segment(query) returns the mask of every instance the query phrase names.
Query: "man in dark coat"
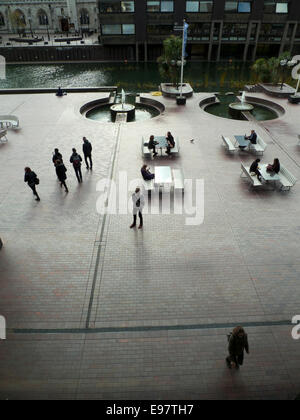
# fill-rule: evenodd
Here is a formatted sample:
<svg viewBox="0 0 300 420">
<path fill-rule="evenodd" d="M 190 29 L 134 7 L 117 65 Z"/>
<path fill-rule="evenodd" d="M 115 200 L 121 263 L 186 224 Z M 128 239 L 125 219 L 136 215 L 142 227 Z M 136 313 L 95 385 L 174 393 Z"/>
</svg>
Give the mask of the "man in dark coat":
<svg viewBox="0 0 300 420">
<path fill-rule="evenodd" d="M 66 185 L 65 181 L 67 178 L 66 174 L 67 170 L 64 164 L 59 160 L 57 160 L 56 163 L 56 173 L 59 180 L 61 184 L 61 188 L 63 186 L 65 187 L 65 191 L 68 192 L 68 189 Z"/>
<path fill-rule="evenodd" d="M 144 180 L 146 181 L 154 179 L 155 175 L 151 173 L 147 166 L 148 165 L 143 165 L 141 169 L 141 173 Z"/>
<path fill-rule="evenodd" d="M 249 140 L 252 144 L 256 144 L 257 142 L 257 135 L 255 131 L 256 130 L 251 130 L 251 132 L 250 136 L 246 137 L 248 136 L 245 136 L 245 139 Z"/>
<path fill-rule="evenodd" d="M 86 169 L 92 169 L 92 156 L 91 158 L 92 147 L 91 143 L 84 137 L 83 138 L 83 145 L 82 147 L 85 160 L 86 165 Z M 87 159 L 89 159 L 90 165 L 90 167 L 89 167 Z"/>
<path fill-rule="evenodd" d="M 174 148 L 175 146 L 175 142 L 173 137 L 171 133 L 169 132 L 168 132 L 166 137 L 167 143 L 167 148 L 166 152 L 169 156 L 171 153 L 171 148 Z"/>
<path fill-rule="evenodd" d="M 36 186 L 39 182 L 37 176 L 29 167 L 25 167 L 25 171 L 24 182 L 27 182 L 29 187 L 32 189 L 33 193 L 36 197 L 36 200 L 40 202 L 40 198 L 36 190 Z"/>
<path fill-rule="evenodd" d="M 81 156 L 77 153 L 75 148 L 72 149 L 73 152 L 70 158 L 70 161 L 73 165 L 74 170 L 78 181 L 79 183 L 82 182 L 81 164 L 82 160 Z"/>
<path fill-rule="evenodd" d="M 232 333 L 229 337 L 229 345 L 228 347 L 229 355 L 226 359 L 226 362 L 229 368 L 234 367 L 239 368 L 239 365 L 243 365 L 244 353 L 244 349 L 249 355 L 249 348 L 247 335 L 244 330 L 240 325 L 234 328 Z"/>
<path fill-rule="evenodd" d="M 149 150 L 153 150 L 153 157 L 157 155 L 158 153 L 156 152 L 156 148 L 155 146 L 159 143 L 154 140 L 154 135 L 151 135 L 149 140 L 148 147 Z"/>
</svg>

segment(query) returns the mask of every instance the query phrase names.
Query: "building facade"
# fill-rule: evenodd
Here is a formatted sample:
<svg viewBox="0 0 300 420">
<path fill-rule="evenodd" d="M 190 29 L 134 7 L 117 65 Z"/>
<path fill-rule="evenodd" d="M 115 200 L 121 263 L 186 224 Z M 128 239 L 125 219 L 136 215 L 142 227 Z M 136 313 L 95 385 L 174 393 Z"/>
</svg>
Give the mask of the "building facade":
<svg viewBox="0 0 300 420">
<path fill-rule="evenodd" d="M 0 0 L 0 33 L 24 33 L 33 34 L 44 33 L 48 31 L 51 33 L 97 31 L 99 30 L 99 21 L 98 4 L 96 0 L 4 0 Z"/>
<path fill-rule="evenodd" d="M 191 60 L 211 60 L 240 59 L 245 61 L 267 56 L 276 56 L 287 50 L 294 54 L 300 53 L 300 0 L 241 0 L 237 1 L 215 0 L 99 0 L 99 13 L 101 41 L 104 48 L 109 50 L 110 56 L 122 59 L 135 59 L 139 61 L 155 60 L 162 53 L 162 43 L 164 39 L 172 34 L 181 34 L 173 30 L 176 25 L 181 25 L 185 18 L 189 25 L 187 52 Z"/>
</svg>

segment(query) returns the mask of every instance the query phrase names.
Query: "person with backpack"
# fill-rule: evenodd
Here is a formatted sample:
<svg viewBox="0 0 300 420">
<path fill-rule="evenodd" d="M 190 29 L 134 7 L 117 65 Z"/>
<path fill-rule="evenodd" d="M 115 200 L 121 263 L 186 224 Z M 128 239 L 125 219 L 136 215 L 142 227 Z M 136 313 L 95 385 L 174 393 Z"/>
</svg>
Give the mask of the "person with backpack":
<svg viewBox="0 0 300 420">
<path fill-rule="evenodd" d="M 75 148 L 72 149 L 73 152 L 70 158 L 70 163 L 72 163 L 77 179 L 79 183 L 82 182 L 81 164 L 82 160 L 81 156 L 77 153 Z"/>
<path fill-rule="evenodd" d="M 86 165 L 86 169 L 91 169 L 92 171 L 92 156 L 91 158 L 92 147 L 91 143 L 85 138 L 87 137 L 83 137 L 83 144 L 82 148 L 85 160 Z M 90 165 L 90 167 L 89 167 L 87 159 L 89 159 Z"/>
<path fill-rule="evenodd" d="M 32 189 L 33 193 L 36 196 L 36 200 L 40 202 L 40 198 L 36 190 L 36 185 L 40 184 L 39 183 L 39 179 L 37 177 L 36 173 L 32 171 L 29 167 L 25 167 L 25 171 L 24 182 L 27 182 L 29 187 Z"/>
<path fill-rule="evenodd" d="M 59 180 L 61 184 L 61 187 L 64 186 L 67 193 L 69 192 L 67 187 L 65 181 L 67 178 L 66 174 L 67 170 L 65 166 L 62 161 L 58 160 L 56 162 L 56 173 Z"/>
<path fill-rule="evenodd" d="M 232 333 L 228 335 L 228 341 L 229 343 L 228 347 L 229 355 L 226 359 L 227 366 L 230 368 L 234 367 L 239 368 L 239 366 L 243 365 L 244 353 L 244 349 L 249 354 L 248 338 L 242 326 L 238 326 L 233 329 Z"/>
</svg>

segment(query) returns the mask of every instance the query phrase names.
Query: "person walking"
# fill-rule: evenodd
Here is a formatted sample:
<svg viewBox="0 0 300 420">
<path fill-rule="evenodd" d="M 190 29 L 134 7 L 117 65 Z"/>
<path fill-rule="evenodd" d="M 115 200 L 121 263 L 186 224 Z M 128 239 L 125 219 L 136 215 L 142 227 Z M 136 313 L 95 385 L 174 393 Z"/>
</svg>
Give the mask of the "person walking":
<svg viewBox="0 0 300 420">
<path fill-rule="evenodd" d="M 248 338 L 242 326 L 236 326 L 233 330 L 228 339 L 229 343 L 228 350 L 230 355 L 226 359 L 227 366 L 230 368 L 234 367 L 239 368 L 239 366 L 243 365 L 244 353 L 244 349 L 249 354 Z"/>
<path fill-rule="evenodd" d="M 60 153 L 58 148 L 55 148 L 54 151 L 52 158 L 52 162 L 53 162 L 55 168 L 56 168 L 56 164 L 57 160 L 61 160 L 59 161 L 63 162 L 63 159 L 61 153 Z"/>
<path fill-rule="evenodd" d="M 60 153 L 58 148 L 55 148 L 54 151 L 52 158 L 52 160 L 55 167 L 55 164 L 58 159 L 59 160 L 62 162 L 63 162 L 63 159 L 61 153 Z"/>
<path fill-rule="evenodd" d="M 82 160 L 81 156 L 77 153 L 75 148 L 72 149 L 73 152 L 70 158 L 70 163 L 72 163 L 77 179 L 79 183 L 82 182 L 81 164 Z"/>
<path fill-rule="evenodd" d="M 91 158 L 92 147 L 91 143 L 85 138 L 87 137 L 83 137 L 83 144 L 82 148 L 85 160 L 86 165 L 86 169 L 91 169 L 92 171 L 92 156 Z M 87 159 L 89 159 L 90 165 L 90 167 L 89 167 Z"/>
<path fill-rule="evenodd" d="M 143 195 L 140 191 L 140 187 L 137 187 L 135 191 L 136 192 L 132 194 L 133 208 L 133 222 L 130 227 L 131 228 L 135 227 L 136 225 L 137 213 L 138 213 L 140 221 L 140 225 L 139 225 L 138 229 L 142 229 L 143 225 L 143 219 L 142 212 L 145 202 L 144 196 Z"/>
<path fill-rule="evenodd" d="M 62 161 L 58 160 L 56 162 L 56 173 L 58 178 L 60 182 L 61 187 L 64 186 L 67 193 L 69 192 L 66 184 L 65 181 L 67 178 L 66 174 L 67 170 L 65 166 Z"/>
<path fill-rule="evenodd" d="M 28 186 L 32 189 L 33 193 L 36 197 L 36 201 L 40 201 L 40 198 L 36 190 L 36 185 L 40 184 L 39 183 L 39 179 L 37 177 L 36 173 L 32 171 L 29 167 L 25 167 L 25 171 L 24 182 L 27 182 Z"/>
</svg>

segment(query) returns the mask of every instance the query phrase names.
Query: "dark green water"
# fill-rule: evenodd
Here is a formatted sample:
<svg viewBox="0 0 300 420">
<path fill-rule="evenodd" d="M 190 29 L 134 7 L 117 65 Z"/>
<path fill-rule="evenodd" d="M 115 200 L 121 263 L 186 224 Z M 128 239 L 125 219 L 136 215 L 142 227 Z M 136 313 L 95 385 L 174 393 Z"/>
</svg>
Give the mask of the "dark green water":
<svg viewBox="0 0 300 420">
<path fill-rule="evenodd" d="M 122 63 L 66 63 L 64 64 L 45 64 L 41 65 L 37 64 L 31 65 L 22 64 L 12 65 L 7 65 L 6 72 L 6 80 L 0 80 L 0 88 L 36 88 L 50 87 L 55 88 L 59 86 L 66 87 L 103 86 L 116 85 L 129 93 L 146 92 L 157 90 L 159 84 L 163 81 L 159 73 L 157 63 L 151 63 L 128 64 Z M 209 92 L 220 91 L 224 92 L 231 91 L 237 91 L 243 88 L 245 84 L 253 82 L 254 78 L 250 70 L 251 63 L 221 63 L 193 62 L 186 65 L 184 71 L 184 81 L 190 83 L 196 92 L 203 91 Z"/>
<path fill-rule="evenodd" d="M 111 118 L 110 107 L 112 105 L 104 105 L 106 106 L 97 107 L 87 112 L 86 117 L 100 122 L 111 122 Z M 154 108 L 143 105 L 136 104 L 135 117 L 133 121 L 141 121 L 149 119 L 159 115 L 159 111 L 155 110 Z M 131 102 L 134 103 L 134 101 L 128 101 L 128 95 L 126 101 L 127 103 Z"/>
<path fill-rule="evenodd" d="M 206 107 L 205 111 L 213 115 L 221 117 L 233 119 L 233 118 L 229 112 L 229 104 L 238 101 L 234 95 L 218 95 L 218 99 L 220 100 L 220 103 L 213 104 L 207 107 Z M 262 106 L 254 105 L 254 109 L 250 112 L 255 118 L 255 119 L 259 121 L 270 120 L 277 118 L 277 114 L 273 111 Z"/>
</svg>

